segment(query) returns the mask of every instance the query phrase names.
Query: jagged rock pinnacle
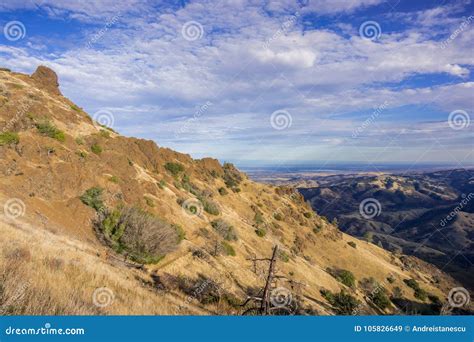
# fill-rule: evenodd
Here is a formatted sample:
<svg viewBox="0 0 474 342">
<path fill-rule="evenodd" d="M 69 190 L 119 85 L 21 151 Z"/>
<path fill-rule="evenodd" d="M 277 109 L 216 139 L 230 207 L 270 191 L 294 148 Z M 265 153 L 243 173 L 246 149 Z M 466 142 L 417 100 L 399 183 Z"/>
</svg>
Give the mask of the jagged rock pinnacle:
<svg viewBox="0 0 474 342">
<path fill-rule="evenodd" d="M 61 95 L 59 88 L 58 78 L 56 73 L 51 69 L 41 64 L 31 76 L 39 85 L 47 91 L 53 94 L 57 95 Z"/>
</svg>

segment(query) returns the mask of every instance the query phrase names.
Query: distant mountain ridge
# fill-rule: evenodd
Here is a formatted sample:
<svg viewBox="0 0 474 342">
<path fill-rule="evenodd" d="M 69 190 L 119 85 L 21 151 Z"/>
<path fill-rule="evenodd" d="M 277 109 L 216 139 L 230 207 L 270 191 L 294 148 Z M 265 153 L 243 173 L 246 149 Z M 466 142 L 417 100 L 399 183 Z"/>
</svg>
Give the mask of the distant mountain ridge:
<svg viewBox="0 0 474 342">
<path fill-rule="evenodd" d="M 474 286 L 473 272 L 474 254 L 474 169 L 455 169 L 422 173 L 412 173 L 405 175 L 353 176 L 337 176 L 318 178 L 319 186 L 298 189 L 318 213 L 331 219 L 336 218 L 342 230 L 354 236 L 363 237 L 370 233 L 375 241 L 387 249 L 414 255 L 437 265 L 457 278 L 470 288 Z M 376 199 L 380 205 L 380 213 L 368 220 L 360 214 L 360 205 L 363 199 Z"/>
</svg>

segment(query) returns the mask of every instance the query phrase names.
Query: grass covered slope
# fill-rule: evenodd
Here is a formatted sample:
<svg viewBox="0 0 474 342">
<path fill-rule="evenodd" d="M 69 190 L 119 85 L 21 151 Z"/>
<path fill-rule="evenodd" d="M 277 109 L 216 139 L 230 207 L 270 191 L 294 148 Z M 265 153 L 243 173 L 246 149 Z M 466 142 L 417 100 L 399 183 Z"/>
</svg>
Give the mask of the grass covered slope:
<svg viewBox="0 0 474 342">
<path fill-rule="evenodd" d="M 263 262 L 251 263 L 250 258 L 269 258 L 274 245 L 279 245 L 277 272 L 287 278 L 275 283 L 272 291 L 283 287 L 296 314 L 373 314 L 415 310 L 429 312 L 440 308 L 434 297 L 443 302 L 450 289 L 456 285 L 452 279 L 436 268 L 417 259 L 392 254 L 370 243 L 362 242 L 343 233 L 334 225 L 315 214 L 300 194 L 291 188 L 270 186 L 253 182 L 231 164 L 222 164 L 211 158 L 195 160 L 188 155 L 160 147 L 151 141 L 124 137 L 110 129 L 97 124 L 81 109 L 60 94 L 51 71 L 44 70 L 35 77 L 0 70 L 0 128 L 19 138 L 0 145 L 0 204 L 17 203 L 21 210 L 6 210 L 1 217 L 0 239 L 18 241 L 15 249 L 1 243 L 0 261 L 5 270 L 0 287 L 0 305 L 9 299 L 14 291 L 20 291 L 33 298 L 47 291 L 52 303 L 47 307 L 32 299 L 12 303 L 11 313 L 90 314 L 98 312 L 109 314 L 241 314 L 245 308 L 240 306 L 249 295 L 256 295 L 263 285 L 268 265 Z M 94 305 L 94 292 L 105 287 L 114 294 L 115 300 L 106 306 Z M 16 261 L 24 279 L 30 279 L 34 286 L 15 288 L 19 283 L 11 270 Z M 414 279 L 429 296 L 419 299 L 405 280 Z M 384 298 L 370 299 L 374 291 L 367 284 L 383 289 Z M 34 272 L 41 272 L 46 277 L 36 277 Z M 31 233 L 25 234 L 23 227 L 29 227 Z"/>
</svg>

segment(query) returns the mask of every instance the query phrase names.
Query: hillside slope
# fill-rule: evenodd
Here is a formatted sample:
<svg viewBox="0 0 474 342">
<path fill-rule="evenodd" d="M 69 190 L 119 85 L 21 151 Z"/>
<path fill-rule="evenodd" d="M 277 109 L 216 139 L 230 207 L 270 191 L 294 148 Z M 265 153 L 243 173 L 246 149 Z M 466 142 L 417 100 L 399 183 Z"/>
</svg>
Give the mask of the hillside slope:
<svg viewBox="0 0 474 342">
<path fill-rule="evenodd" d="M 0 303 L 6 314 L 241 314 L 244 309 L 239 305 L 250 295 L 255 295 L 263 286 L 268 264 L 264 261 L 253 264 L 250 258 L 269 258 L 274 245 L 280 246 L 276 273 L 287 276 L 272 283 L 272 304 L 291 306 L 291 313 L 324 314 L 345 313 L 370 314 L 399 312 L 435 312 L 446 299 L 448 292 L 459 284 L 433 266 L 415 258 L 392 254 L 372 244 L 354 239 L 312 212 L 311 208 L 294 189 L 254 183 L 230 164 L 222 165 L 215 159 L 193 160 L 190 156 L 159 147 L 152 141 L 125 137 L 96 123 L 81 109 L 60 94 L 56 73 L 45 67 L 40 67 L 32 76 L 0 70 L 0 202 L 4 210 L 0 212 L 1 266 Z M 129 226 L 117 224 L 115 215 L 137 207 L 143 222 L 153 216 L 168 234 L 175 228 L 177 236 L 176 245 L 159 255 L 152 255 L 149 248 L 156 236 L 139 230 L 130 236 Z M 384 306 L 375 300 L 373 296 L 383 292 L 392 300 Z M 410 279 L 414 279 L 421 289 L 416 290 Z"/>
</svg>

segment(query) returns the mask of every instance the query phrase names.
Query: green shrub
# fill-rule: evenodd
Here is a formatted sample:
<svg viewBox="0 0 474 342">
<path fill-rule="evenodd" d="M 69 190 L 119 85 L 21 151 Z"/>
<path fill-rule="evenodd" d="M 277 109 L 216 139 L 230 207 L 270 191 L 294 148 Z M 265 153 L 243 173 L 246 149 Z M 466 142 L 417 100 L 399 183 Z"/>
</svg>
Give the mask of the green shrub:
<svg viewBox="0 0 474 342">
<path fill-rule="evenodd" d="M 76 150 L 76 155 L 77 155 L 81 158 L 85 159 L 87 157 L 88 153 L 82 150 L 78 150 L 77 152 Z"/>
<path fill-rule="evenodd" d="M 40 134 L 41 134 L 57 140 L 61 142 L 65 142 L 65 136 L 64 132 L 60 130 L 54 125 L 50 122 L 46 120 L 35 124 Z"/>
<path fill-rule="evenodd" d="M 221 245 L 223 250 L 224 254 L 228 256 L 235 256 L 236 254 L 235 250 L 230 244 L 225 241 L 222 241 Z"/>
<path fill-rule="evenodd" d="M 110 132 L 106 130 L 102 129 L 101 129 L 99 133 L 101 137 L 108 138 L 110 138 Z"/>
<path fill-rule="evenodd" d="M 116 176 L 111 176 L 111 178 L 110 176 L 108 180 L 111 182 L 116 183 L 120 182 L 119 181 L 119 178 Z"/>
<path fill-rule="evenodd" d="M 351 241 L 350 242 L 349 240 L 348 245 L 354 248 L 357 248 L 357 246 L 355 242 Z"/>
<path fill-rule="evenodd" d="M 255 231 L 255 233 L 258 235 L 256 236 L 263 237 L 266 235 L 266 230 L 262 228 L 257 228 Z"/>
<path fill-rule="evenodd" d="M 360 301 L 354 297 L 342 291 L 336 294 L 334 294 L 328 290 L 321 289 L 321 295 L 333 306 L 334 306 L 338 314 L 345 315 L 350 315 L 354 313 L 354 312 L 360 304 Z"/>
<path fill-rule="evenodd" d="M 313 229 L 313 233 L 317 234 L 322 230 L 322 226 L 318 224 L 319 225 L 316 225 Z"/>
<path fill-rule="evenodd" d="M 310 218 L 312 217 L 312 213 L 310 212 L 305 212 L 303 215 L 305 216 L 303 217 Z"/>
<path fill-rule="evenodd" d="M 144 196 L 145 203 L 150 207 L 155 207 L 155 205 L 153 199 L 147 196 Z"/>
<path fill-rule="evenodd" d="M 280 213 L 277 212 L 273 214 L 273 215 L 276 220 L 281 221 L 283 220 L 283 215 Z"/>
<path fill-rule="evenodd" d="M 216 216 L 220 213 L 218 205 L 214 202 L 209 199 L 205 198 L 199 198 L 203 205 L 203 209 L 208 213 Z"/>
<path fill-rule="evenodd" d="M 211 222 L 211 225 L 217 232 L 220 235 L 226 240 L 230 241 L 234 241 L 238 240 L 238 237 L 233 226 L 228 223 L 222 219 L 218 219 Z"/>
<path fill-rule="evenodd" d="M 322 288 L 320 291 L 321 294 L 323 298 L 325 298 L 328 302 L 332 303 L 334 300 L 334 294 L 330 291 L 326 289 Z"/>
<path fill-rule="evenodd" d="M 232 189 L 237 192 L 241 191 L 240 190 L 239 188 L 239 191 L 236 190 L 238 185 L 241 183 L 242 179 L 240 172 L 236 169 L 234 165 L 230 163 L 224 163 L 223 167 L 224 173 L 223 178 L 224 182 L 227 187 Z"/>
<path fill-rule="evenodd" d="M 102 148 L 101 146 L 97 144 L 93 144 L 90 148 L 92 152 L 98 155 L 102 153 Z"/>
<path fill-rule="evenodd" d="M 94 187 L 87 190 L 86 191 L 80 198 L 81 201 L 85 204 L 91 207 L 97 211 L 103 210 L 105 207 L 102 198 L 103 189 L 99 187 Z"/>
<path fill-rule="evenodd" d="M 415 290 L 420 288 L 418 282 L 414 279 L 405 279 L 403 280 L 406 285 L 411 288 Z"/>
<path fill-rule="evenodd" d="M 77 137 L 75 140 L 75 142 L 79 145 L 84 145 L 85 142 L 83 137 Z"/>
<path fill-rule="evenodd" d="M 179 243 L 186 238 L 186 234 L 182 226 L 175 224 L 172 225 L 172 226 L 175 230 L 177 234 L 177 238 L 178 242 Z"/>
<path fill-rule="evenodd" d="M 164 189 L 166 186 L 166 181 L 164 180 L 160 180 L 157 184 L 160 189 Z"/>
<path fill-rule="evenodd" d="M 339 281 L 345 285 L 352 288 L 355 287 L 355 277 L 351 271 L 343 269 L 334 269 L 328 268 L 328 272 Z"/>
<path fill-rule="evenodd" d="M 283 250 L 278 250 L 278 251 L 277 255 L 280 260 L 284 262 L 285 262 L 285 263 L 290 261 L 290 258 L 288 254 Z"/>
<path fill-rule="evenodd" d="M 99 126 L 105 129 L 114 133 L 118 134 L 115 130 L 110 127 L 106 126 L 107 125 L 101 124 L 99 122 Z"/>
<path fill-rule="evenodd" d="M 415 298 L 417 298 L 423 301 L 427 299 L 428 295 L 428 293 L 419 286 L 418 282 L 414 279 L 405 279 L 403 280 L 406 285 L 414 290 L 414 294 Z"/>
<path fill-rule="evenodd" d="M 227 192 L 226 188 L 222 187 L 218 189 L 218 191 L 221 196 L 227 195 L 228 194 L 228 190 Z"/>
<path fill-rule="evenodd" d="M 255 223 L 258 225 L 262 224 L 264 223 L 264 219 L 262 213 L 259 211 L 258 210 L 255 214 L 254 219 Z"/>
<path fill-rule="evenodd" d="M 383 310 L 391 306 L 391 302 L 387 295 L 386 291 L 384 288 L 380 287 L 379 289 L 369 296 L 369 297 L 376 306 Z"/>
<path fill-rule="evenodd" d="M 6 145 L 17 144 L 18 144 L 20 140 L 18 134 L 14 132 L 3 132 L 5 133 L 0 133 L 0 146 Z"/>
<path fill-rule="evenodd" d="M 164 167 L 168 171 L 174 176 L 176 176 L 180 173 L 184 171 L 185 169 L 183 165 L 179 163 L 169 162 L 167 162 Z"/>
<path fill-rule="evenodd" d="M 70 106 L 71 109 L 75 111 L 80 112 L 81 109 L 76 105 L 74 104 Z"/>
<path fill-rule="evenodd" d="M 373 232 L 367 231 L 369 232 L 364 233 L 364 238 L 368 241 L 366 242 L 372 243 L 373 241 Z"/>
<path fill-rule="evenodd" d="M 431 294 L 427 296 L 429 297 L 428 298 L 433 304 L 438 305 L 442 305 L 442 301 L 440 300 L 438 296 Z"/>
<path fill-rule="evenodd" d="M 426 291 L 420 288 L 421 289 L 415 290 L 414 296 L 416 296 L 414 297 L 421 300 L 424 301 L 426 300 L 428 295 Z"/>
<path fill-rule="evenodd" d="M 107 243 L 118 253 L 123 253 L 129 258 L 134 261 L 147 264 L 152 263 L 156 263 L 162 259 L 165 255 L 175 249 L 179 241 L 179 235 L 175 227 L 157 217 L 138 208 L 124 208 L 111 211 L 103 211 L 99 220 L 95 223 L 97 232 L 102 233 Z"/>
</svg>

